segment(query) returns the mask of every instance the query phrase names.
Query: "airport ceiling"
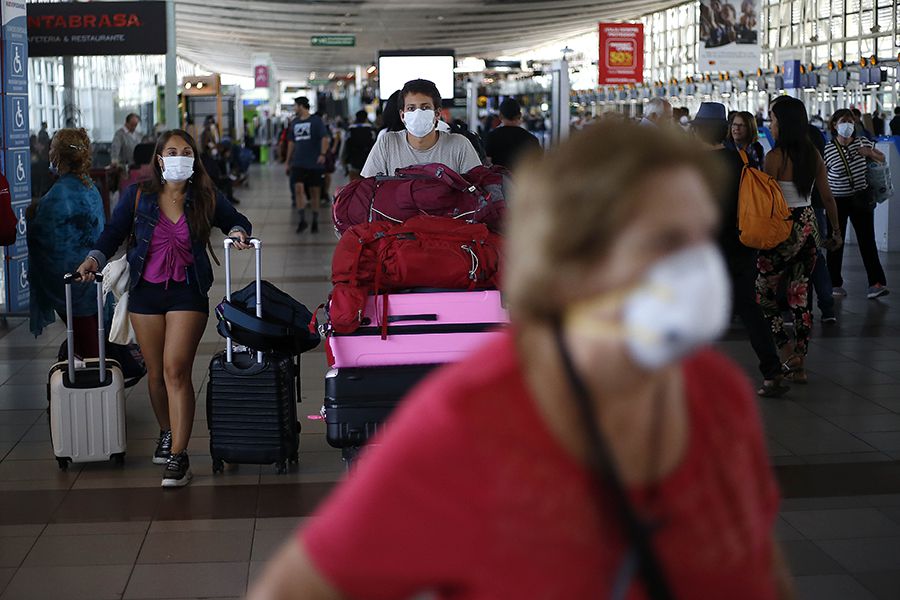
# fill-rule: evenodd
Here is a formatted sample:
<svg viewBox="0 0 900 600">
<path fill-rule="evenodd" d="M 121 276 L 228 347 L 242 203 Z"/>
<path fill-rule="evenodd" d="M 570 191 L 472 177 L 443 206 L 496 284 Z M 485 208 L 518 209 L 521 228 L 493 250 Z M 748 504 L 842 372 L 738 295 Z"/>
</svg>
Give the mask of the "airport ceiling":
<svg viewBox="0 0 900 600">
<path fill-rule="evenodd" d="M 379 50 L 452 48 L 458 57 L 473 56 L 489 58 L 516 53 L 558 41 L 563 48 L 566 38 L 592 31 L 600 20 L 633 19 L 649 12 L 678 4 L 683 0 L 294 0 L 176 0 L 178 54 L 210 70 L 226 73 L 251 75 L 251 54 L 268 52 L 272 57 L 279 79 L 305 79 L 310 71 L 326 72 L 347 70 L 374 62 Z M 355 47 L 311 47 L 311 36 L 352 33 L 357 38 Z"/>
</svg>

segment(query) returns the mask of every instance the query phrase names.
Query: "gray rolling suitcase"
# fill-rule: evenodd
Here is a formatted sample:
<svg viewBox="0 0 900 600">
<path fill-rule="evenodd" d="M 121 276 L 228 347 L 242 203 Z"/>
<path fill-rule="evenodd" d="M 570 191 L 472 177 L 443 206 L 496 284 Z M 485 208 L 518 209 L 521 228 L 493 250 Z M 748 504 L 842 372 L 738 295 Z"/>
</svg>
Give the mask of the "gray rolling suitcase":
<svg viewBox="0 0 900 600">
<path fill-rule="evenodd" d="M 83 368 L 76 368 L 74 360 L 74 336 L 72 318 L 68 318 L 67 331 L 67 361 L 56 363 L 50 370 L 48 388 L 49 411 L 52 446 L 60 468 L 66 470 L 70 462 L 80 463 L 113 460 L 123 465 L 126 449 L 126 425 L 124 383 L 121 367 L 116 361 L 107 360 L 105 354 L 105 334 L 103 318 L 98 318 L 99 358 L 87 359 Z M 71 287 L 76 281 L 76 275 L 67 275 L 65 279 L 67 317 L 73 314 Z M 98 315 L 103 315 L 102 276 L 97 273 Z"/>
</svg>

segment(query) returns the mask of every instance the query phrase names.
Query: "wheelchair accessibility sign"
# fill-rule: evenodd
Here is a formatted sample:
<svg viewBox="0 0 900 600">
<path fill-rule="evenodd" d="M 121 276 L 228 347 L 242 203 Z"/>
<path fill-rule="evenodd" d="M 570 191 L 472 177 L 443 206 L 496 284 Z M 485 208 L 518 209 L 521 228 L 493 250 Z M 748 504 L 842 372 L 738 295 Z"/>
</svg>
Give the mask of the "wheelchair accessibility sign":
<svg viewBox="0 0 900 600">
<path fill-rule="evenodd" d="M 30 201 L 31 197 L 31 187 L 30 182 L 31 174 L 30 149 L 27 147 L 12 148 L 6 151 L 6 165 L 5 174 L 10 186 L 10 190 L 13 203 L 20 201 Z"/>
<path fill-rule="evenodd" d="M 29 310 L 30 291 L 30 284 L 28 276 L 28 256 L 9 259 L 7 272 L 9 284 L 8 286 L 10 299 L 10 312 L 19 313 L 25 312 Z"/>
<path fill-rule="evenodd" d="M 6 147 L 20 147 L 29 145 L 28 97 L 24 95 L 6 95 L 4 110 L 6 117 Z"/>
<path fill-rule="evenodd" d="M 26 14 L 26 2 L 22 0 L 3 0 L 2 21 L 3 67 L 3 94 L 28 94 L 28 28 Z"/>
</svg>

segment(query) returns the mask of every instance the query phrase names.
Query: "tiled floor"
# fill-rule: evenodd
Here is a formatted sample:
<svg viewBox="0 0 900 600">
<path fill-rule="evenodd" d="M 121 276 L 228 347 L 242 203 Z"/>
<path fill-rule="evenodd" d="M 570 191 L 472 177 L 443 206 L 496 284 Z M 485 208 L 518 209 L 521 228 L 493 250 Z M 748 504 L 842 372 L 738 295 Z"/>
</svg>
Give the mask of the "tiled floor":
<svg viewBox="0 0 900 600">
<path fill-rule="evenodd" d="M 307 418 L 318 413 L 324 391 L 325 356 L 320 348 L 303 356 L 300 414 L 303 426 L 300 463 L 279 477 L 270 466 L 227 467 L 225 474 L 212 476 L 203 402 L 208 360 L 223 344 L 210 321 L 193 373 L 199 400 L 190 450 L 195 479 L 189 488 L 172 492 L 159 489 L 160 468 L 149 463 L 157 430 L 144 385 L 136 386 L 128 395 L 128 458 L 124 469 L 106 464 L 73 465 L 66 474 L 59 471 L 51 450 L 46 413 L 46 374 L 65 332 L 57 323 L 35 340 L 22 319 L 10 319 L 0 333 L 0 599 L 238 598 L 266 559 L 344 474 L 339 452 L 326 445 L 322 422 Z M 793 389 L 785 399 L 761 401 L 771 453 L 785 498 L 777 532 L 786 549 L 802 600 L 899 599 L 900 590 L 900 310 L 891 310 L 895 297 L 866 301 L 864 274 L 854 248 L 850 248 L 845 270 L 851 297 L 839 302 L 839 324 L 822 329 L 817 324 L 808 364 L 811 384 Z M 283 171 L 274 168 L 255 171 L 251 189 L 240 190 L 241 207 L 264 242 L 264 276 L 311 307 L 327 297 L 333 236 L 328 228 L 316 235 L 296 236 Z M 733 332 L 721 346 L 755 377 L 754 358 L 740 331 Z M 237 285 L 248 281 L 253 271 L 248 254 L 236 256 Z M 900 256 L 884 255 L 889 279 L 900 287 Z M 221 276 L 210 297 L 223 296 Z"/>
</svg>

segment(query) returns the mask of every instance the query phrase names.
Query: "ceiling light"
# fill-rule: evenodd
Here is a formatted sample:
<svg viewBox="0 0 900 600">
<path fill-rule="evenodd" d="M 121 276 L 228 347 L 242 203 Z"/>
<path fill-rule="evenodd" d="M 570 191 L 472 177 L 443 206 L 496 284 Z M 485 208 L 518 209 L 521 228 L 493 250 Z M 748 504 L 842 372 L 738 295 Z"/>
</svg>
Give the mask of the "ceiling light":
<svg viewBox="0 0 900 600">
<path fill-rule="evenodd" d="M 376 65 L 372 64 L 374 65 L 369 66 L 366 72 L 371 75 L 372 74 L 377 70 L 377 69 Z"/>
<path fill-rule="evenodd" d="M 443 16 L 438 16 L 436 17 L 438 21 L 444 21 L 445 19 L 445 17 Z"/>
<path fill-rule="evenodd" d="M 184 89 L 190 90 L 192 87 L 192 83 L 190 82 L 186 82 L 184 87 L 186 88 Z"/>
<path fill-rule="evenodd" d="M 204 85 L 203 82 L 198 82 L 197 87 L 198 89 L 202 89 Z"/>
<path fill-rule="evenodd" d="M 334 79 L 336 75 L 336 73 L 335 72 L 331 72 L 328 74 L 328 78 L 330 79 Z"/>
</svg>

